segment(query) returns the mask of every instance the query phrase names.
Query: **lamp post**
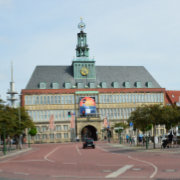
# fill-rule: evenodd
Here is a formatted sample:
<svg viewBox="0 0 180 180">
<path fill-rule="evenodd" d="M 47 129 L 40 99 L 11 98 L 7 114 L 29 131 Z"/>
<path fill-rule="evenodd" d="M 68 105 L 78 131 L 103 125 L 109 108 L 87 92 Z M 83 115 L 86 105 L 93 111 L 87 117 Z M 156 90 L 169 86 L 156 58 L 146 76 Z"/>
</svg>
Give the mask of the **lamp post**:
<svg viewBox="0 0 180 180">
<path fill-rule="evenodd" d="M 5 156 L 7 151 L 6 144 L 6 135 L 5 126 L 3 126 L 3 137 L 4 139 L 3 152 Z"/>
<path fill-rule="evenodd" d="M 19 137 L 19 149 L 23 148 L 22 147 L 21 142 L 22 144 L 21 140 L 22 142 L 21 135 L 21 108 L 20 110 L 21 106 L 21 94 L 19 94 L 19 106 L 18 110 L 19 122 L 19 128 L 20 132 Z"/>
<path fill-rule="evenodd" d="M 30 139 L 29 128 L 27 130 L 28 144 L 29 149 L 30 147 Z"/>
<path fill-rule="evenodd" d="M 7 152 L 6 141 L 6 132 L 5 121 L 2 125 L 3 135 L 4 142 L 3 143 L 3 153 L 5 156 Z M 0 105 L 1 104 L 7 103 L 4 101 L 0 101 Z M 5 106 L 2 108 L 5 109 Z M 1 140 L 1 139 L 0 138 L 0 140 Z"/>
</svg>

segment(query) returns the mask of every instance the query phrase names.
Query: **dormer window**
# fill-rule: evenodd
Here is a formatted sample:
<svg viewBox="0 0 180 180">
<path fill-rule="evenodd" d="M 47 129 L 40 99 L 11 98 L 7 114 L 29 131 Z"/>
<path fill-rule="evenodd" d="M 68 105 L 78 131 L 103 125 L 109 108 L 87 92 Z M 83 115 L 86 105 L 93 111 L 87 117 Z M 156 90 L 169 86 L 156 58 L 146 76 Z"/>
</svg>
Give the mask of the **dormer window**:
<svg viewBox="0 0 180 180">
<path fill-rule="evenodd" d="M 146 82 L 146 86 L 149 88 L 150 88 L 154 87 L 152 86 L 152 82 Z"/>
<path fill-rule="evenodd" d="M 71 83 L 65 83 L 65 89 L 70 89 L 71 87 Z"/>
<path fill-rule="evenodd" d="M 57 83 L 52 83 L 52 89 L 59 89 L 59 84 Z"/>
<path fill-rule="evenodd" d="M 84 84 L 82 83 L 77 83 L 77 87 L 80 89 L 84 88 Z"/>
<path fill-rule="evenodd" d="M 137 88 L 141 88 L 141 83 L 142 82 L 139 81 L 135 82 L 136 89 Z"/>
<path fill-rule="evenodd" d="M 41 89 L 46 89 L 46 83 L 42 82 L 40 82 L 39 87 Z"/>
<path fill-rule="evenodd" d="M 91 88 L 95 88 L 95 83 L 89 83 L 89 87 Z"/>
<path fill-rule="evenodd" d="M 119 83 L 117 82 L 113 82 L 113 87 L 115 88 L 119 88 Z"/>
<path fill-rule="evenodd" d="M 106 82 L 102 82 L 101 85 L 102 88 L 107 88 L 107 86 Z"/>
<path fill-rule="evenodd" d="M 130 88 L 130 82 L 126 81 L 125 83 L 124 81 L 124 87 L 126 88 Z"/>
</svg>

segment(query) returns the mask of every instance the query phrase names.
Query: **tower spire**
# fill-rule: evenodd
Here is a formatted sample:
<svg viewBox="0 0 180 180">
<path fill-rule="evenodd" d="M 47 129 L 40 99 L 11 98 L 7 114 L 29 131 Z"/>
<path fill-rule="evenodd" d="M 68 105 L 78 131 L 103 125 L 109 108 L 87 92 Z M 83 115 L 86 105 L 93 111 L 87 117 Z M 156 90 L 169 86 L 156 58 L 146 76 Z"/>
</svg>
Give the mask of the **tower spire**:
<svg viewBox="0 0 180 180">
<path fill-rule="evenodd" d="M 87 35 L 88 34 L 84 33 L 83 29 L 84 30 L 86 26 L 85 23 L 84 23 L 82 18 L 80 18 L 80 23 L 78 25 L 78 29 L 79 27 L 80 31 L 77 35 L 77 40 L 76 53 L 76 57 L 81 58 L 81 57 L 84 58 L 88 58 L 89 56 L 89 49 L 87 43 Z"/>
<path fill-rule="evenodd" d="M 7 94 L 11 95 L 6 99 L 9 101 L 10 101 L 11 107 L 15 107 L 15 101 L 18 99 L 15 98 L 15 94 L 19 94 L 15 91 L 15 87 L 14 89 L 15 85 L 14 87 L 15 84 L 13 80 L 13 62 L 11 62 L 11 77 L 10 88 L 7 93 Z"/>
<path fill-rule="evenodd" d="M 13 82 L 13 61 L 11 61 L 11 82 Z"/>
</svg>

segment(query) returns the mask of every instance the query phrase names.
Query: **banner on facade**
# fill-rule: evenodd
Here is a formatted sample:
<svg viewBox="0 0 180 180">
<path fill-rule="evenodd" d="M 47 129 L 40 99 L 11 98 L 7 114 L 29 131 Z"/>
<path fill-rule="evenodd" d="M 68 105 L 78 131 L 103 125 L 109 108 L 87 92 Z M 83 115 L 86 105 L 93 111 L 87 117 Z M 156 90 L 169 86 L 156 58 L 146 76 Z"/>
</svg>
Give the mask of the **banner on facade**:
<svg viewBox="0 0 180 180">
<path fill-rule="evenodd" d="M 80 115 L 86 116 L 92 114 L 96 114 L 96 106 L 95 97 L 80 97 L 80 102 L 79 100 L 80 104 L 79 102 L 80 110 Z"/>
<path fill-rule="evenodd" d="M 108 118 L 106 116 L 104 119 L 104 128 L 110 128 L 110 124 Z"/>
<path fill-rule="evenodd" d="M 75 114 L 73 113 L 71 113 L 71 119 L 70 124 L 70 128 L 74 129 L 75 127 Z"/>
<path fill-rule="evenodd" d="M 54 122 L 54 116 L 53 113 L 50 117 L 49 124 L 49 128 L 50 130 L 54 130 L 55 127 Z"/>
</svg>

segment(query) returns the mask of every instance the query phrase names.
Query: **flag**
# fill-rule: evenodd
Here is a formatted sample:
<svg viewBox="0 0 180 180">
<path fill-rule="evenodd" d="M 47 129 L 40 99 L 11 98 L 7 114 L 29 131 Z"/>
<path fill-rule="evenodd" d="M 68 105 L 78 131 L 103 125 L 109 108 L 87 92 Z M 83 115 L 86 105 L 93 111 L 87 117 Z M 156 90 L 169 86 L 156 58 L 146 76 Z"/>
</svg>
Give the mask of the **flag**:
<svg viewBox="0 0 180 180">
<path fill-rule="evenodd" d="M 107 117 L 105 117 L 104 120 L 104 128 L 109 128 L 110 126 L 109 127 L 109 122 Z"/>
<path fill-rule="evenodd" d="M 71 116 L 70 127 L 71 128 L 75 128 L 75 116 L 72 112 Z"/>
<path fill-rule="evenodd" d="M 49 124 L 49 129 L 54 130 L 54 126 L 55 128 L 54 123 L 54 116 L 53 113 L 50 117 Z"/>
</svg>

